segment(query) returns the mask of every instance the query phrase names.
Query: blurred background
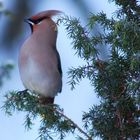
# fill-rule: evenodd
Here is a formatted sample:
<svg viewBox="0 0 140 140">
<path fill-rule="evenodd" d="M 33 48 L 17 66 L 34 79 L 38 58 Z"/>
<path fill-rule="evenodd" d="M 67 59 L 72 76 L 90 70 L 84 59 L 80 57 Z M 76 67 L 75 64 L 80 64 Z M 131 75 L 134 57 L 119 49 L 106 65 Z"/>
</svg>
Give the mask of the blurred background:
<svg viewBox="0 0 140 140">
<path fill-rule="evenodd" d="M 111 17 L 116 8 L 114 3 L 108 3 L 108 0 L 46 0 L 21 0 L 0 0 L 0 66 L 9 63 L 14 64 L 14 68 L 9 79 L 3 79 L 3 83 L 0 89 L 0 106 L 2 106 L 4 101 L 4 96 L 8 91 L 15 90 L 23 90 L 24 88 L 21 82 L 18 70 L 18 56 L 20 48 L 25 40 L 31 33 L 29 25 L 23 22 L 24 19 L 29 17 L 41 11 L 45 10 L 49 10 L 53 9 L 63 11 L 66 15 L 79 18 L 84 27 L 87 23 L 88 17 L 90 13 L 97 13 L 103 11 L 106 13 L 109 18 Z M 55 103 L 60 105 L 60 107 L 64 108 L 64 113 L 68 116 L 74 121 L 81 127 L 83 125 L 81 120 L 83 112 L 88 111 L 92 104 L 99 104 L 99 100 L 94 92 L 94 87 L 91 87 L 89 81 L 86 79 L 82 80 L 79 85 L 77 85 L 75 90 L 71 91 L 70 86 L 67 82 L 69 81 L 68 77 L 67 72 L 69 68 L 78 66 L 84 64 L 84 61 L 79 58 L 75 55 L 75 52 L 72 48 L 71 40 L 68 38 L 67 33 L 62 24 L 58 28 L 58 32 L 57 47 L 61 57 L 63 73 L 63 88 L 62 93 L 57 96 L 55 100 Z M 27 132 L 24 127 L 23 123 L 25 118 L 24 117 L 24 113 L 16 113 L 11 117 L 7 117 L 4 112 L 0 111 L 0 139 L 9 140 L 23 140 L 28 139 L 32 140 L 36 139 L 38 135 L 37 131 L 39 127 L 39 120 L 35 120 L 33 129 Z M 103 59 L 106 59 L 107 55 L 107 50 L 105 46 L 100 49 L 100 54 Z M 70 135 L 65 140 L 70 140 L 74 138 Z M 100 30 L 97 26 L 96 31 Z M 1 70 L 0 74 L 2 74 Z"/>
</svg>

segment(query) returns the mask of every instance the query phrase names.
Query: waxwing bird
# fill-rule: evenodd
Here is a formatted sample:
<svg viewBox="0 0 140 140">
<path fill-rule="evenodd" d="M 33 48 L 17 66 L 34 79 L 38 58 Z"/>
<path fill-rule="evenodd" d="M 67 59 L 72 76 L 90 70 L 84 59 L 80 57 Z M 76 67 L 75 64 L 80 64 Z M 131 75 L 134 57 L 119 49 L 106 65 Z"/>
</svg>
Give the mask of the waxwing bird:
<svg viewBox="0 0 140 140">
<path fill-rule="evenodd" d="M 25 42 L 21 48 L 19 56 L 19 70 L 22 82 L 25 87 L 25 88 L 34 93 L 38 94 L 45 104 L 49 104 L 54 102 L 54 99 L 58 92 L 61 92 L 62 88 L 62 72 L 60 58 L 59 54 L 56 48 L 57 31 L 57 27 L 56 23 L 52 20 L 52 16 L 62 13 L 61 11 L 53 10 L 47 10 L 49 11 L 44 11 L 37 14 L 33 16 L 28 19 L 27 20 L 31 28 L 32 33 L 31 34 Z"/>
</svg>

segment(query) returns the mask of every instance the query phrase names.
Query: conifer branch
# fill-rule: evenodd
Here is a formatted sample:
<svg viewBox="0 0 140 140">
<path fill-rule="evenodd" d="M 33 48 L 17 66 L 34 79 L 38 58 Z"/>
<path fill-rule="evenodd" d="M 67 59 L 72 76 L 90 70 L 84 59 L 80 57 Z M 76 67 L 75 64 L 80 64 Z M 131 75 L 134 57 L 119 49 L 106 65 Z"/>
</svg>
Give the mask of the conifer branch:
<svg viewBox="0 0 140 140">
<path fill-rule="evenodd" d="M 56 112 L 66 119 L 68 121 L 73 125 L 73 127 L 77 128 L 79 132 L 86 136 L 88 139 L 86 140 L 93 140 L 92 137 L 91 137 L 81 128 L 73 121 L 69 118 L 62 112 L 58 110 L 55 110 L 55 112 Z"/>
</svg>

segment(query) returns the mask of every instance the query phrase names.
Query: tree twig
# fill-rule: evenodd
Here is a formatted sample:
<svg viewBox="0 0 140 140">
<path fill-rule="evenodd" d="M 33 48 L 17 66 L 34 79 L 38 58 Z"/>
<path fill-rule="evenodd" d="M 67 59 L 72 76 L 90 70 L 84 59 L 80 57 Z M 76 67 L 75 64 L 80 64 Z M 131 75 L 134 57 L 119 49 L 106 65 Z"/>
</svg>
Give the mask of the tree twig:
<svg viewBox="0 0 140 140">
<path fill-rule="evenodd" d="M 71 123 L 74 127 L 78 129 L 78 131 L 84 135 L 89 139 L 87 140 L 93 140 L 92 137 L 91 137 L 83 130 L 74 122 L 69 118 L 62 112 L 56 109 L 55 108 L 55 112 L 56 112 L 62 116 Z"/>
</svg>

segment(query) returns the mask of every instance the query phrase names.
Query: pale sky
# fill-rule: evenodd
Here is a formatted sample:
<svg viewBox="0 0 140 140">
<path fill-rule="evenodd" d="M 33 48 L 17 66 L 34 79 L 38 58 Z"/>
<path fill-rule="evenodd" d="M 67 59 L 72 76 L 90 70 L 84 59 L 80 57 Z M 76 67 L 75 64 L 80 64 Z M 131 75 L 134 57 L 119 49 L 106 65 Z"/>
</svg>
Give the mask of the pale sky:
<svg viewBox="0 0 140 140">
<path fill-rule="evenodd" d="M 71 91 L 70 87 L 67 83 L 68 81 L 68 77 L 67 72 L 69 68 L 78 66 L 84 63 L 82 60 L 75 55 L 75 51 L 72 49 L 71 40 L 68 38 L 63 26 L 61 25 L 58 29 L 59 33 L 58 31 L 57 47 L 61 57 L 63 73 L 63 88 L 62 93 L 57 96 L 55 100 L 55 103 L 59 104 L 64 110 L 65 114 L 78 124 L 81 128 L 83 124 L 82 124 L 81 120 L 83 112 L 88 110 L 93 104 L 98 104 L 99 102 L 94 91 L 94 87 L 91 87 L 89 81 L 85 78 L 78 86 L 77 85 L 75 90 Z M 3 140 L 34 140 L 37 138 L 38 134 L 37 130 L 39 127 L 39 122 L 34 122 L 35 124 L 32 130 L 31 130 L 27 132 L 24 127 L 23 125 L 24 119 L 24 113 L 15 113 L 12 117 L 8 117 L 3 113 L 5 112 L 0 111 L 0 139 Z M 73 3 L 73 5 L 69 4 L 70 0 L 43 0 L 41 1 L 48 4 L 39 5 L 35 13 L 48 9 L 55 9 L 63 11 L 64 13 L 73 17 L 77 17 L 78 18 L 82 21 L 83 25 L 85 24 L 83 19 L 81 19 L 81 16 L 77 8 Z M 3 99 L 4 101 L 3 95 L 7 92 L 11 90 L 20 90 L 24 89 L 23 85 L 22 85 L 18 71 L 18 67 L 17 63 L 18 57 L 18 53 L 19 49 L 18 49 L 14 57 L 15 69 L 12 73 L 12 79 L 5 82 L 5 83 L 1 91 L 0 100 L 0 107 L 3 103 Z M 110 17 L 112 12 L 114 12 L 115 8 L 115 7 L 111 2 L 110 4 L 105 0 L 85 0 L 90 6 L 91 11 L 88 12 L 98 12 L 103 11 Z M 2 62 L 5 58 L 11 60 L 11 58 L 6 56 L 0 56 L 0 62 Z M 21 46 L 25 39 L 21 39 L 19 43 L 18 42 L 19 46 Z M 69 136 L 64 140 L 70 140 L 75 139 L 71 136 Z M 30 35 L 30 31 L 28 32 L 24 38 L 26 38 Z M 25 25 L 25 28 L 29 29 L 27 25 Z M 3 0 L 5 3 L 6 5 L 6 0 Z M 7 0 L 8 4 L 9 0 Z"/>
</svg>

